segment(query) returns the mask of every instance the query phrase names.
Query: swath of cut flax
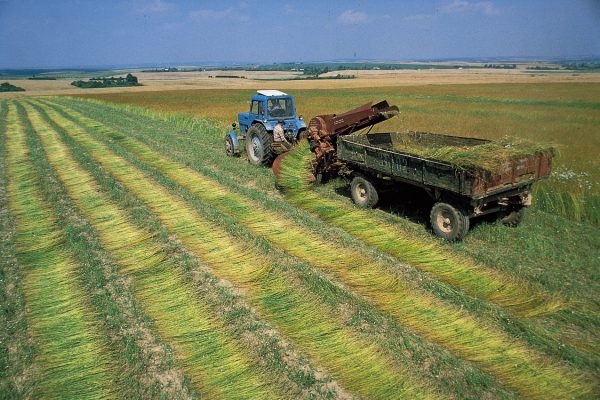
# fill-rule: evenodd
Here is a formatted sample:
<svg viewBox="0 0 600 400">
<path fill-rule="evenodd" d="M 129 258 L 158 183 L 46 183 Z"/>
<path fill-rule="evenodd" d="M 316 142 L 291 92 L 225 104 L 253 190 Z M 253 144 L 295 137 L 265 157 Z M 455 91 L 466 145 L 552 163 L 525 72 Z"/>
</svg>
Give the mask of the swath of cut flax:
<svg viewBox="0 0 600 400">
<path fill-rule="evenodd" d="M 311 244 L 309 249 L 319 248 L 319 253 L 322 258 L 327 258 L 329 262 L 319 262 L 303 251 L 302 256 L 322 267 L 331 270 L 346 283 L 371 298 L 375 303 L 430 339 L 441 343 L 469 359 L 479 361 L 482 366 L 508 385 L 532 397 L 542 397 L 550 391 L 566 394 L 572 391 L 585 391 L 577 374 L 571 374 L 562 368 L 551 367 L 547 360 L 526 349 L 521 345 L 506 337 L 497 331 L 488 329 L 466 315 L 458 316 L 457 311 L 430 298 L 421 293 L 414 293 L 399 282 L 389 282 L 375 264 L 365 264 L 361 271 L 347 269 L 347 265 L 356 265 L 356 258 L 349 260 L 341 260 L 338 252 L 330 253 L 325 249 Z M 302 151 L 297 160 L 299 169 L 290 168 L 291 178 L 297 173 L 304 176 Z M 324 205 L 323 201 L 311 202 L 304 199 L 303 204 Z M 310 192 L 300 188 L 303 196 L 313 196 Z M 338 215 L 338 210 L 335 206 L 331 211 Z M 432 325 L 438 325 L 441 329 L 431 329 Z M 89 121 L 90 124 L 98 125 L 98 122 Z M 78 120 L 86 119 L 77 114 Z M 301 252 L 296 243 L 295 249 Z M 291 156 L 291 162 L 296 158 Z"/>
<path fill-rule="evenodd" d="M 165 250 L 153 240 L 152 234 L 134 226 L 123 210 L 109 200 L 107 195 L 99 190 L 92 176 L 74 160 L 64 144 L 58 140 L 58 134 L 40 118 L 34 110 L 26 106 L 38 135 L 47 151 L 51 165 L 55 168 L 59 177 L 67 187 L 69 194 L 97 231 L 104 246 L 120 266 L 123 274 L 133 281 L 134 293 L 154 321 L 161 336 L 174 347 L 178 361 L 203 395 L 225 398 L 247 398 L 266 399 L 278 397 L 270 394 L 269 379 L 251 363 L 244 352 L 234 344 L 234 340 L 224 333 L 219 321 L 211 315 L 206 305 L 194 295 L 193 290 L 172 262 L 168 258 Z"/>
<path fill-rule="evenodd" d="M 110 355 L 99 333 L 101 324 L 87 304 L 85 293 L 79 285 L 78 266 L 69 252 L 63 246 L 63 238 L 39 190 L 33 166 L 28 153 L 22 124 L 12 104 L 7 118 L 9 123 L 6 164 L 9 177 L 8 193 L 11 212 L 15 216 L 16 232 L 17 258 L 24 268 L 23 288 L 27 307 L 28 325 L 34 341 L 36 353 L 33 362 L 40 368 L 34 379 L 33 398 L 62 398 L 103 399 L 116 397 Z"/>
<path fill-rule="evenodd" d="M 351 390 L 370 398 L 389 398 L 391 393 L 404 393 L 411 398 L 437 398 L 436 394 L 432 393 L 405 369 L 385 357 L 377 347 L 355 336 L 352 331 L 338 324 L 334 315 L 306 290 L 279 273 L 279 268 L 265 266 L 265 257 L 251 255 L 255 250 L 243 247 L 223 231 L 198 215 L 179 199 L 175 197 L 143 173 L 96 141 L 79 128 L 48 108 L 48 115 L 60 125 L 65 126 L 74 139 L 91 153 L 95 159 L 144 202 L 155 213 L 162 223 L 219 275 L 246 289 L 248 294 L 283 332 L 301 349 L 305 350 L 332 371 L 332 375 Z"/>
</svg>

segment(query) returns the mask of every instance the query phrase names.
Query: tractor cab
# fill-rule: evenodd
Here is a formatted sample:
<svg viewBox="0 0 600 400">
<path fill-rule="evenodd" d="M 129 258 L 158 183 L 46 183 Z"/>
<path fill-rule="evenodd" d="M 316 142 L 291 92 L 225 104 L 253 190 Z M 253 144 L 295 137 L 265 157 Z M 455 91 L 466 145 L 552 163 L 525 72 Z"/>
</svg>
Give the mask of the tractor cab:
<svg viewBox="0 0 600 400">
<path fill-rule="evenodd" d="M 291 129 L 297 133 L 299 129 L 306 128 L 304 121 L 300 118 L 296 118 L 296 111 L 293 97 L 283 92 L 276 90 L 259 90 L 256 95 L 252 96 L 248 112 L 238 114 L 238 118 L 240 133 L 244 135 L 249 127 L 254 123 L 260 123 L 264 125 L 267 131 L 272 131 L 279 120 L 284 120 L 286 128 Z"/>
<path fill-rule="evenodd" d="M 238 114 L 239 135 L 233 123 L 233 130 L 226 135 L 225 142 L 226 153 L 231 156 L 239 155 L 240 151 L 239 140 L 246 140 L 246 150 L 250 163 L 257 165 L 269 165 L 278 153 L 279 145 L 273 138 L 273 131 L 278 124 L 282 124 L 286 139 L 291 143 L 296 142 L 306 130 L 306 125 L 301 116 L 297 117 L 293 96 L 277 90 L 259 90 L 251 99 L 248 112 L 242 112 Z"/>
</svg>

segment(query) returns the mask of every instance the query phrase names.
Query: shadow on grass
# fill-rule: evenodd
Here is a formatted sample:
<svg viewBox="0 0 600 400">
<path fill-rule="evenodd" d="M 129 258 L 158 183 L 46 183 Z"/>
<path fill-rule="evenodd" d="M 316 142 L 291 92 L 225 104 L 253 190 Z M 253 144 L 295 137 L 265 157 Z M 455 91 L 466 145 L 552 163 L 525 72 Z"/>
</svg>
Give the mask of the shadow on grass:
<svg viewBox="0 0 600 400">
<path fill-rule="evenodd" d="M 411 185 L 400 183 L 396 183 L 392 189 L 379 192 L 379 201 L 375 208 L 388 213 L 394 216 L 406 219 L 414 223 L 424 226 L 427 230 L 431 231 L 430 215 L 430 211 L 435 202 L 423 189 Z M 489 214 L 487 215 L 470 219 L 470 230 L 481 224 L 492 223 L 498 220 L 497 214 Z M 335 188 L 335 193 L 348 199 L 351 200 L 350 185 L 342 185 Z"/>
</svg>

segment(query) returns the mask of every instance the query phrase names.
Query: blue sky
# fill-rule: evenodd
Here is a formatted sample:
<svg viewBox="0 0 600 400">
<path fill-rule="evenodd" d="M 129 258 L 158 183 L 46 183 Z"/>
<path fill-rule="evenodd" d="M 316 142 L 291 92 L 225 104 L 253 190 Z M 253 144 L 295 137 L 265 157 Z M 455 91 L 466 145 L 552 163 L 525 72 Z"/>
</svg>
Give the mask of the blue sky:
<svg viewBox="0 0 600 400">
<path fill-rule="evenodd" d="M 147 0 L 97 1 L 75 0 L 0 0 L 0 68 L 151 64 L 174 65 L 187 62 L 223 62 L 242 61 L 262 63 L 343 59 L 409 60 L 439 58 L 494 57 L 563 57 L 600 56 L 600 0 L 526 0 L 346 1 L 299 1 L 243 0 L 223 1 Z"/>
</svg>

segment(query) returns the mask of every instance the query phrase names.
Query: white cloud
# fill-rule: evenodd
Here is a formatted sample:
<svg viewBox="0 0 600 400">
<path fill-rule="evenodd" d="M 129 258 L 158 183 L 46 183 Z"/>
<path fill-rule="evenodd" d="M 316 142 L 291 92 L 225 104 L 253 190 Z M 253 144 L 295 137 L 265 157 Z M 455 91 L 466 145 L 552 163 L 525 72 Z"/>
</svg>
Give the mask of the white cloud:
<svg viewBox="0 0 600 400">
<path fill-rule="evenodd" d="M 341 24 L 346 25 L 353 25 L 364 24 L 369 20 L 369 16 L 365 12 L 352 10 L 346 10 L 341 14 L 337 17 L 337 21 Z"/>
<path fill-rule="evenodd" d="M 213 10 L 209 9 L 197 10 L 190 13 L 193 18 L 214 18 L 219 19 L 224 18 L 228 16 L 233 12 L 233 7 L 228 8 L 223 10 Z"/>
<path fill-rule="evenodd" d="M 195 19 L 214 19 L 212 20 L 230 19 L 240 21 L 248 21 L 250 17 L 243 15 L 237 14 L 235 9 L 232 7 L 220 10 L 207 9 L 197 10 L 190 13 L 190 16 Z"/>
<path fill-rule="evenodd" d="M 163 0 L 145 0 L 143 1 L 135 1 L 134 5 L 136 12 L 143 14 L 158 13 L 163 13 L 168 11 L 175 7 L 173 4 Z"/>
<path fill-rule="evenodd" d="M 479 1 L 457 0 L 453 0 L 452 2 L 442 6 L 439 10 L 443 13 L 449 14 L 453 13 L 457 13 L 474 12 L 481 13 L 488 16 L 498 15 L 500 11 L 494 4 L 492 1 Z"/>
<path fill-rule="evenodd" d="M 284 13 L 288 15 L 291 15 L 298 14 L 298 12 L 297 8 L 293 5 L 289 4 L 285 4 L 283 10 Z"/>
</svg>

